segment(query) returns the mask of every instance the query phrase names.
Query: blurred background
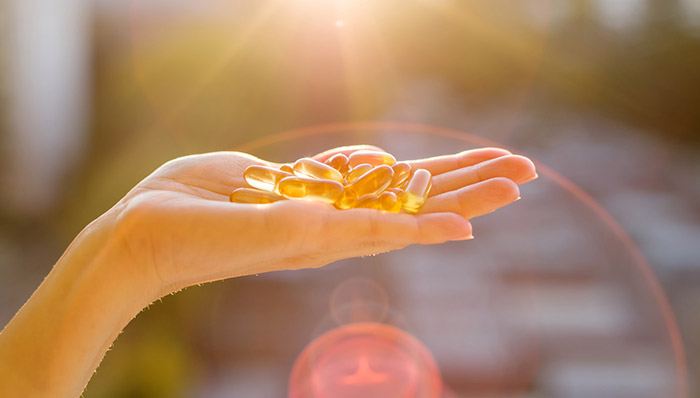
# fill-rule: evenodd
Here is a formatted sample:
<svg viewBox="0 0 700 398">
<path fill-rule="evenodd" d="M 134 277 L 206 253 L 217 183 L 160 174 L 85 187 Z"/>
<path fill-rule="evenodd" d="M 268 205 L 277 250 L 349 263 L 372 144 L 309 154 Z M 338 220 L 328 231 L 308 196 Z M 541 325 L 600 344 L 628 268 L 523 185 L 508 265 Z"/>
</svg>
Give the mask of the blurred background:
<svg viewBox="0 0 700 398">
<path fill-rule="evenodd" d="M 41 281 L 76 234 L 160 164 L 176 156 L 207 151 L 241 149 L 277 161 L 289 161 L 339 144 L 376 143 L 402 159 L 448 153 L 492 143 L 532 157 L 540 165 L 540 179 L 521 188 L 524 201 L 474 221 L 476 240 L 431 247 L 412 247 L 395 253 L 334 263 L 320 270 L 254 276 L 191 288 L 155 303 L 130 324 L 107 355 L 87 389 L 85 397 L 284 397 L 293 361 L 311 340 L 348 319 L 344 313 L 358 305 L 373 309 L 370 320 L 391 323 L 414 335 L 433 353 L 450 394 L 462 397 L 667 397 L 700 396 L 700 129 L 700 0 L 155 0 L 144 2 L 125 0 L 2 0 L 0 6 L 0 322 L 4 326 Z M 279 132 L 342 121 L 403 122 L 333 125 L 286 135 Z M 671 316 L 645 267 L 646 258 L 670 302 Z M 673 339 L 675 317 L 683 339 L 688 368 Z"/>
</svg>

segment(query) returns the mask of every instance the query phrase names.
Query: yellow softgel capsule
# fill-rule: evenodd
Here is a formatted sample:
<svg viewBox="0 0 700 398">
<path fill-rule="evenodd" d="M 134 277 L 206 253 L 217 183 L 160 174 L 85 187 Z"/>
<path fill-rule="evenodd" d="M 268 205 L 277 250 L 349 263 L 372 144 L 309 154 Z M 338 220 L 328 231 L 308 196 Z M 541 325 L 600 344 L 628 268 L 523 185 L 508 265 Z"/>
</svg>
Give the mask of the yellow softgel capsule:
<svg viewBox="0 0 700 398">
<path fill-rule="evenodd" d="M 347 155 L 342 154 L 337 154 L 331 157 L 323 163 L 332 167 L 340 172 L 344 177 L 349 170 L 348 159 Z"/>
<path fill-rule="evenodd" d="M 386 165 L 391 166 L 397 162 L 394 156 L 390 154 L 385 152 L 365 150 L 360 150 L 352 153 L 348 158 L 348 161 L 351 168 L 364 163 L 368 163 L 374 166 Z"/>
<path fill-rule="evenodd" d="M 360 197 L 354 202 L 353 208 L 359 208 L 376 209 L 378 210 L 382 207 L 379 201 L 379 197 L 375 194 L 368 194 Z"/>
<path fill-rule="evenodd" d="M 271 167 L 253 165 L 246 168 L 244 172 L 244 178 L 247 183 L 254 188 L 273 193 L 275 192 L 275 188 L 278 182 L 282 179 L 294 175 Z"/>
<path fill-rule="evenodd" d="M 346 182 L 349 184 L 353 182 L 370 170 L 374 167 L 368 163 L 364 163 L 366 164 L 361 164 L 354 167 L 354 168 L 350 169 L 346 176 Z"/>
<path fill-rule="evenodd" d="M 403 195 L 404 190 L 400 188 L 398 188 L 390 187 L 386 189 L 385 192 L 392 192 L 398 196 L 396 197 L 400 197 L 402 193 Z"/>
<path fill-rule="evenodd" d="M 263 204 L 275 202 L 284 199 L 283 197 L 267 192 L 256 189 L 246 188 L 240 188 L 233 191 L 230 195 L 230 201 L 235 203 L 258 204 Z"/>
<path fill-rule="evenodd" d="M 346 210 L 352 208 L 354 204 L 357 199 L 357 195 L 353 191 L 345 189 L 339 200 L 334 204 L 337 209 Z"/>
<path fill-rule="evenodd" d="M 282 165 L 281 165 L 279 170 L 285 172 L 292 174 L 294 173 L 294 171 L 292 165 L 288 164 L 284 164 Z"/>
<path fill-rule="evenodd" d="M 303 177 L 294 176 L 284 178 L 278 183 L 277 190 L 283 196 L 290 199 L 309 199 L 332 204 L 338 201 L 343 193 L 343 185 L 336 181 Z"/>
<path fill-rule="evenodd" d="M 432 176 L 429 171 L 422 169 L 418 169 L 414 173 L 401 197 L 402 206 L 405 211 L 412 213 L 418 212 L 427 199 L 432 183 Z"/>
<path fill-rule="evenodd" d="M 329 180 L 336 181 L 342 183 L 344 180 L 343 176 L 340 171 L 337 170 L 330 166 L 310 158 L 301 158 L 294 163 L 293 169 L 295 174 L 301 177 L 306 177 Z"/>
<path fill-rule="evenodd" d="M 358 197 L 369 194 L 378 194 L 388 187 L 392 180 L 394 173 L 392 168 L 387 165 L 382 165 L 376 167 L 362 175 L 353 182 L 347 185 L 346 189 L 354 191 L 358 196 Z"/>
<path fill-rule="evenodd" d="M 381 209 L 389 212 L 396 213 L 400 212 L 402 208 L 402 204 L 395 193 L 390 191 L 385 191 L 379 195 L 378 200 Z"/>
<path fill-rule="evenodd" d="M 391 166 L 394 172 L 394 176 L 389 186 L 393 188 L 399 187 L 403 185 L 407 181 L 411 175 L 411 171 L 412 169 L 409 163 L 405 162 L 398 162 Z"/>
</svg>

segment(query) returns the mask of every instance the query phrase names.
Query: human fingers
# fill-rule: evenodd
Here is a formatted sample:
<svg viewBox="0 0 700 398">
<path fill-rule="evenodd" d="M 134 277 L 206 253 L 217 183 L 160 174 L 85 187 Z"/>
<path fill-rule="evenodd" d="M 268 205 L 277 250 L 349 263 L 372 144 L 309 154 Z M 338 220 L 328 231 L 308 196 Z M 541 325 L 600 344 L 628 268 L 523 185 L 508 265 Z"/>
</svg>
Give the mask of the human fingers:
<svg viewBox="0 0 700 398">
<path fill-rule="evenodd" d="M 327 251 L 342 250 L 369 242 L 383 242 L 404 244 L 433 244 L 469 235 L 472 227 L 467 220 L 456 214 L 436 211 L 430 214 L 416 215 L 389 213 L 371 209 L 355 209 L 340 211 L 329 205 L 310 201 L 290 200 L 273 203 L 266 210 L 266 223 L 275 231 L 270 231 L 270 237 L 276 239 L 287 239 L 291 236 L 302 239 L 292 244 L 296 247 L 304 246 L 315 247 Z"/>
<path fill-rule="evenodd" d="M 416 227 L 413 231 L 402 229 L 407 234 L 394 234 L 388 239 L 382 234 L 364 234 L 356 236 L 356 239 L 344 240 L 335 243 L 335 249 L 331 251 L 324 251 L 325 256 L 315 256 L 315 262 L 306 262 L 306 264 L 297 264 L 306 267 L 318 267 L 340 259 L 371 255 L 397 250 L 412 244 L 437 244 L 452 240 L 467 240 L 473 238 L 471 224 L 458 214 L 450 213 L 431 213 L 431 214 L 411 216 Z M 377 213 L 373 210 L 361 209 L 369 214 Z M 362 222 L 362 217 L 353 220 Z M 396 217 L 396 213 L 389 216 Z"/>
<path fill-rule="evenodd" d="M 429 196 L 434 196 L 496 177 L 505 177 L 518 184 L 526 182 L 536 177 L 535 165 L 531 160 L 525 157 L 517 155 L 508 155 L 481 162 L 470 166 L 457 169 L 440 174 L 433 178 L 433 186 Z"/>
<path fill-rule="evenodd" d="M 332 211 L 327 214 L 323 223 L 322 232 L 324 246 L 335 246 L 336 250 L 345 250 L 349 248 L 371 248 L 372 250 L 364 254 L 386 251 L 412 244 L 435 244 L 471 235 L 471 224 L 465 219 L 457 214 L 446 212 L 437 212 L 429 214 L 419 215 L 397 214 L 369 209 L 355 209 L 346 211 Z"/>
<path fill-rule="evenodd" d="M 367 150 L 374 151 L 385 152 L 383 149 L 376 146 L 370 145 L 352 145 L 350 146 L 346 146 L 334 148 L 323 152 L 316 155 L 312 157 L 316 160 L 323 162 L 333 156 L 340 153 L 340 154 L 349 155 L 359 150 Z"/>
<path fill-rule="evenodd" d="M 496 177 L 474 184 L 440 194 L 432 197 L 428 199 L 418 214 L 426 214 L 436 212 L 452 212 L 457 213 L 468 219 L 492 212 L 499 208 L 509 204 L 515 201 L 519 198 L 519 189 L 516 183 L 509 179 L 504 177 Z"/>
<path fill-rule="evenodd" d="M 413 169 L 423 168 L 428 170 L 434 176 L 450 171 L 474 165 L 481 162 L 511 154 L 511 152 L 504 149 L 496 148 L 481 148 L 464 151 L 456 154 L 440 156 L 410 161 L 409 162 Z"/>
<path fill-rule="evenodd" d="M 200 239 L 208 249 L 201 251 L 203 258 L 212 257 L 213 261 L 200 261 L 197 270 L 200 276 L 191 280 L 198 281 L 205 269 L 204 263 L 214 264 L 215 271 L 205 272 L 208 280 L 281 269 L 292 269 L 318 267 L 340 259 L 381 253 L 402 248 L 412 244 L 436 244 L 452 240 L 461 240 L 471 238 L 471 225 L 462 215 L 446 212 L 437 212 L 421 215 L 396 214 L 369 209 L 358 209 L 339 211 L 328 205 L 310 201 L 290 200 L 264 205 L 233 204 L 227 207 L 213 204 L 207 208 L 218 209 L 203 218 L 200 212 L 197 218 L 206 228 L 206 239 Z M 231 257 L 231 253 L 236 253 L 235 270 L 225 259 Z M 245 258 L 254 260 L 245 262 Z"/>
</svg>

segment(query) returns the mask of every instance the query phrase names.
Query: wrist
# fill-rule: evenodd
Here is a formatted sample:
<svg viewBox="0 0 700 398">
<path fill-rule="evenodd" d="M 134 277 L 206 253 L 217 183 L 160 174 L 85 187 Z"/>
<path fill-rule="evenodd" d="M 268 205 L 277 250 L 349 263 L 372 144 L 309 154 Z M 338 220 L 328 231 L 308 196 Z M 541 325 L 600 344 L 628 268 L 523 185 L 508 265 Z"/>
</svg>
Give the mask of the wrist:
<svg viewBox="0 0 700 398">
<path fill-rule="evenodd" d="M 126 229 L 121 220 L 119 207 L 115 207 L 99 217 L 83 229 L 71 244 L 54 268 L 54 272 L 66 275 L 69 280 L 77 283 L 91 281 L 95 287 L 99 286 L 101 290 L 101 295 L 118 298 L 123 304 L 123 310 L 132 317 L 159 297 L 157 293 L 160 287 L 157 279 L 143 263 L 143 259 L 132 256 L 127 243 Z"/>
<path fill-rule="evenodd" d="M 29 300 L 0 334 L 0 386 L 0 396 L 78 396 L 83 389 L 109 347 L 129 321 L 151 302 L 153 289 L 147 278 L 140 278 L 129 270 L 130 266 L 115 242 L 113 215 L 108 213 L 94 221 L 79 234 Z"/>
</svg>

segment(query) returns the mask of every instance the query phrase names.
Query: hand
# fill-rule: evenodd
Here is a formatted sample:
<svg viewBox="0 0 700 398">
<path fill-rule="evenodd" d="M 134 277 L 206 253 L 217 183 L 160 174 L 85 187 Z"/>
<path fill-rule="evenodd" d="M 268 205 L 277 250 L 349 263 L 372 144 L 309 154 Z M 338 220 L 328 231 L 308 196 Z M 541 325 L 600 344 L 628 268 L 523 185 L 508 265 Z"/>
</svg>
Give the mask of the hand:
<svg viewBox="0 0 700 398">
<path fill-rule="evenodd" d="M 501 149 L 484 148 L 447 156 L 411 161 L 413 168 L 426 168 L 434 175 L 430 198 L 417 215 L 387 213 L 368 209 L 337 210 L 330 205 L 307 201 L 287 200 L 265 205 L 231 204 L 228 197 L 232 190 L 246 185 L 242 173 L 250 165 L 280 166 L 243 153 L 222 152 L 188 156 L 168 162 L 137 185 L 109 212 L 116 212 L 112 247 L 120 252 L 117 257 L 128 259 L 135 277 L 147 278 L 159 297 L 197 283 L 276 270 L 319 267 L 340 259 L 395 250 L 411 244 L 433 244 L 472 237 L 469 219 L 492 211 L 519 199 L 517 184 L 536 178 L 534 165 L 530 160 Z M 336 153 L 348 153 L 368 147 L 346 147 L 325 152 L 314 157 L 321 162 Z"/>
</svg>

